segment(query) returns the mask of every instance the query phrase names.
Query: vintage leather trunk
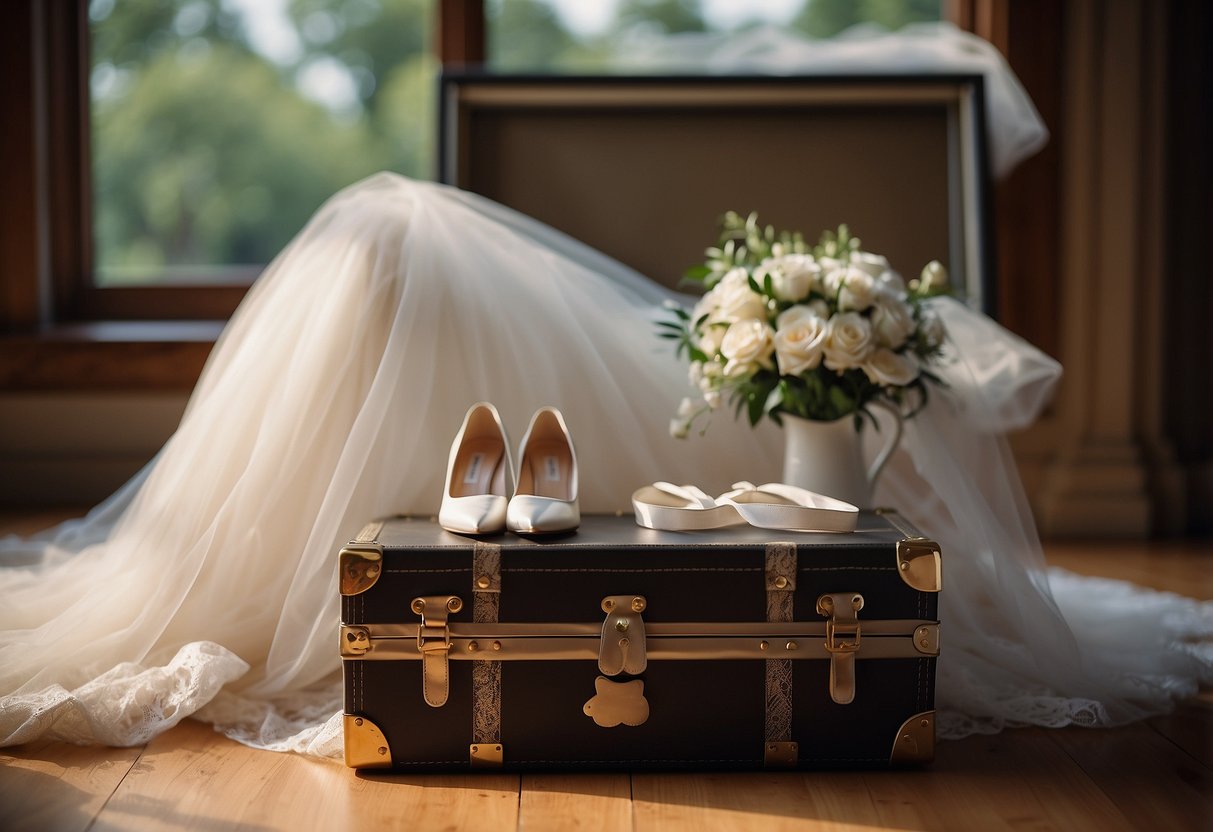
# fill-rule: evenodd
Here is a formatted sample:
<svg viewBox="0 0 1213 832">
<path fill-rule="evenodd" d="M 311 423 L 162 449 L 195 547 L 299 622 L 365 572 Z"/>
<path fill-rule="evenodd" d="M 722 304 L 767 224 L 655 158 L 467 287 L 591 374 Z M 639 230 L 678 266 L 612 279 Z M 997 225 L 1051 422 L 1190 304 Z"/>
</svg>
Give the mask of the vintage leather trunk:
<svg viewBox="0 0 1213 832">
<path fill-rule="evenodd" d="M 637 527 L 630 517 L 586 517 L 578 533 L 544 540 L 508 535 L 479 539 L 448 533 L 429 520 L 397 518 L 370 525 L 340 553 L 341 649 L 345 689 L 345 758 L 351 767 L 398 767 L 410 770 L 531 769 L 762 769 L 800 767 L 873 767 L 930 761 L 934 752 L 934 682 L 939 643 L 940 550 L 893 512 L 863 512 L 855 534 L 773 532 L 747 527 L 688 533 L 660 532 Z"/>
</svg>

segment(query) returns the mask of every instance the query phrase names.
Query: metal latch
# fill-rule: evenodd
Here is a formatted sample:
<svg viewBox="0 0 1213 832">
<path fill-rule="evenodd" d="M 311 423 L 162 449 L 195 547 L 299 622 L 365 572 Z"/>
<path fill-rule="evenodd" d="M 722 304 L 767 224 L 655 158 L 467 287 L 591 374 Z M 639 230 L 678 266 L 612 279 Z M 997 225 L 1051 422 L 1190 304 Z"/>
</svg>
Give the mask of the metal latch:
<svg viewBox="0 0 1213 832">
<path fill-rule="evenodd" d="M 641 673 L 647 668 L 646 637 L 644 623 L 641 615 L 648 604 L 643 596 L 627 595 L 617 595 L 603 598 L 601 608 L 607 614 L 603 625 L 599 653 L 599 669 L 605 676 L 613 676 L 625 672 L 634 676 Z"/>
<path fill-rule="evenodd" d="M 458 596 L 426 596 L 412 599 L 411 610 L 422 617 L 417 636 L 417 645 L 423 661 L 423 698 L 430 707 L 441 707 L 447 702 L 449 691 L 449 653 L 451 645 L 447 615 L 459 612 L 464 604 Z"/>
<path fill-rule="evenodd" d="M 837 704 L 850 704 L 855 695 L 855 654 L 859 651 L 861 642 L 861 627 L 856 615 L 864 606 L 863 596 L 857 593 L 827 593 L 818 598 L 816 608 L 818 613 L 827 617 L 824 648 L 830 655 L 830 667 L 829 686 L 831 697 Z"/>
</svg>

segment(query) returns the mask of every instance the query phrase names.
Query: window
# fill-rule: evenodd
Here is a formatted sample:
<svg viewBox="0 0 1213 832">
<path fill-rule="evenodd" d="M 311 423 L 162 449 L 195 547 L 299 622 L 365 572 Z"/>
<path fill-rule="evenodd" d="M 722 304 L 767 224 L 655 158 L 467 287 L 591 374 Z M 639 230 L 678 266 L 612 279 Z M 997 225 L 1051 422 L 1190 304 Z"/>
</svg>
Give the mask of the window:
<svg viewBox="0 0 1213 832">
<path fill-rule="evenodd" d="M 199 284 L 249 284 L 329 195 L 355 181 L 384 168 L 423 178 L 432 170 L 433 96 L 436 62 L 430 51 L 433 0 L 276 0 L 92 0 L 88 7 L 90 62 L 93 282 L 96 287 Z"/>
<path fill-rule="evenodd" d="M 487 0 L 488 66 L 500 72 L 550 71 L 576 73 L 601 71 L 617 65 L 620 58 L 632 59 L 636 50 L 652 49 L 651 36 L 692 32 L 728 33 L 766 24 L 788 28 L 814 38 L 830 38 L 856 25 L 895 30 L 911 23 L 942 20 L 942 0 L 697 0 Z"/>
</svg>

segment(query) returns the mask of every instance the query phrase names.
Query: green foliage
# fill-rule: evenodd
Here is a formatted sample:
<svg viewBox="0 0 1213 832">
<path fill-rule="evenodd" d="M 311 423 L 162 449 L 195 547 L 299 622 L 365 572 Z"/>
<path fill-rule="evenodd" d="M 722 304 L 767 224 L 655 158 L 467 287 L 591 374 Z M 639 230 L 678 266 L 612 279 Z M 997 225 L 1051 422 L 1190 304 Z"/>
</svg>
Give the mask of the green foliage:
<svg viewBox="0 0 1213 832">
<path fill-rule="evenodd" d="M 897 30 L 911 23 L 941 20 L 941 0 L 807 0 L 801 11 L 791 22 L 791 26 L 815 38 L 831 38 L 857 23 L 872 23 L 891 30 Z"/>
</svg>

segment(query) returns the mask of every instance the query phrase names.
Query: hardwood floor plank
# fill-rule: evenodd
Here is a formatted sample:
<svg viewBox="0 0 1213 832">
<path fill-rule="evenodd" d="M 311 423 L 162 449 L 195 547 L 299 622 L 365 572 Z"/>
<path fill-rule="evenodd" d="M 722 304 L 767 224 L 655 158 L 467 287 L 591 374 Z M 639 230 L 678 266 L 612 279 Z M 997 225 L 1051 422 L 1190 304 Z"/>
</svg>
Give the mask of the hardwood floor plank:
<svg viewBox="0 0 1213 832">
<path fill-rule="evenodd" d="M 833 832 L 870 829 L 878 824 L 878 813 L 864 785 L 864 774 L 855 772 L 787 773 L 754 773 L 632 774 L 632 790 L 636 832 L 710 832 L 730 830 L 753 830 L 757 832 L 804 832 L 822 830 Z"/>
<path fill-rule="evenodd" d="M 41 742 L 12 748 L 0 749 L 0 828 L 9 832 L 47 832 L 73 832 L 86 830 L 139 758 L 142 748 L 111 748 L 95 746 L 79 746 L 58 742 Z"/>
<path fill-rule="evenodd" d="M 1076 729 L 1052 732 L 1049 737 L 1071 757 L 1109 798 L 1134 827 L 1139 829 L 1206 830 L 1213 827 L 1213 772 L 1148 726 L 1139 723 L 1114 729 L 1084 730 Z"/>
<path fill-rule="evenodd" d="M 1179 704 L 1173 713 L 1148 720 L 1147 724 L 1154 730 L 1166 738 L 1206 768 L 1213 769 L 1213 695 L 1209 692 L 1204 692 L 1199 698 Z"/>
<path fill-rule="evenodd" d="M 585 832 L 622 832 L 633 829 L 630 780 L 628 774 L 574 774 L 522 775 L 518 827 L 527 832 L 565 832 L 570 829 Z"/>
<path fill-rule="evenodd" d="M 1204 600 L 1213 599 L 1213 541 L 1196 539 L 1182 540 L 1084 541 L 1049 541 L 1044 544 L 1045 557 L 1050 566 L 1057 566 L 1082 575 L 1108 577 Z"/>
<path fill-rule="evenodd" d="M 939 744 L 937 760 L 928 770 L 867 774 L 867 784 L 879 813 L 878 826 L 895 829 L 924 828 L 934 830 L 1019 830 L 1023 829 L 1108 832 L 1133 828 L 1106 795 L 1094 785 L 1078 765 L 1052 743 L 1045 729 L 1018 729 L 991 736 L 978 736 Z"/>
<path fill-rule="evenodd" d="M 213 732 L 209 726 L 188 720 L 152 742 L 98 817 L 94 830 L 261 830 L 316 829 L 335 830 L 388 828 L 510 830 L 517 827 L 519 780 L 514 775 L 464 775 L 438 776 L 358 774 L 333 762 L 250 749 Z"/>
</svg>

